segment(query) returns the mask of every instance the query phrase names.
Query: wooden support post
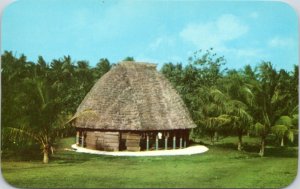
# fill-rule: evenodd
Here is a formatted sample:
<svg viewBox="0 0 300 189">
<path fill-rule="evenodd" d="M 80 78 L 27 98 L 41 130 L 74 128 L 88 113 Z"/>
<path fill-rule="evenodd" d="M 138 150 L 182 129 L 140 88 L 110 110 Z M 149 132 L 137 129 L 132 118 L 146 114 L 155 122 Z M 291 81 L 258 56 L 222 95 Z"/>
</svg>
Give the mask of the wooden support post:
<svg viewBox="0 0 300 189">
<path fill-rule="evenodd" d="M 84 147 L 84 134 L 82 133 L 81 148 L 82 147 Z"/>
<path fill-rule="evenodd" d="M 156 140 L 155 149 L 158 150 L 158 136 L 156 134 Z"/>
<path fill-rule="evenodd" d="M 167 150 L 168 146 L 168 137 L 166 137 L 165 140 L 165 150 Z"/>
<path fill-rule="evenodd" d="M 188 146 L 189 138 L 189 130 L 187 130 L 185 131 L 184 140 L 184 147 L 186 148 Z"/>
<path fill-rule="evenodd" d="M 173 149 L 176 149 L 176 136 L 173 136 Z"/>
<path fill-rule="evenodd" d="M 187 142 L 185 137 L 184 142 L 184 148 L 188 147 L 187 146 Z"/>
<path fill-rule="evenodd" d="M 76 131 L 76 145 L 80 146 L 79 145 L 79 139 L 80 135 L 79 131 Z"/>
<path fill-rule="evenodd" d="M 182 137 L 180 137 L 180 150 L 182 147 Z"/>
<path fill-rule="evenodd" d="M 147 133 L 146 140 L 146 149 L 148 152 L 149 148 L 149 135 Z"/>
</svg>

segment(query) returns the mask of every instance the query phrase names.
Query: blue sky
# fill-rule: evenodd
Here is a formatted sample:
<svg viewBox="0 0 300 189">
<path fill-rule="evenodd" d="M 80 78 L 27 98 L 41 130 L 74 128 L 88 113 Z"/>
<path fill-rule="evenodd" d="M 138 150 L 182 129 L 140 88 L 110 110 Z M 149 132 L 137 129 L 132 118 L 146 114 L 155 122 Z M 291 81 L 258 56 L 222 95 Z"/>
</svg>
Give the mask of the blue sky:
<svg viewBox="0 0 300 189">
<path fill-rule="evenodd" d="M 160 66 L 167 62 L 179 62 L 186 63 L 189 56 L 198 49 L 206 50 L 212 47 L 217 54 L 225 57 L 229 68 L 242 68 L 245 64 L 256 65 L 263 60 L 272 62 L 278 69 L 283 68 L 291 71 L 294 64 L 298 64 L 298 28 L 296 12 L 288 5 L 281 2 L 263 1 L 203 1 L 197 0 L 189 1 L 145 0 L 141 1 L 85 0 L 20 0 L 7 7 L 4 11 L 2 19 L 2 38 L 1 51 L 8 50 L 18 55 L 24 53 L 32 61 L 36 61 L 38 56 L 42 55 L 47 62 L 65 55 L 70 55 L 75 60 L 88 60 L 92 66 L 96 64 L 100 58 L 107 58 L 114 63 L 118 62 L 128 56 L 133 56 L 135 60 L 156 63 Z"/>
</svg>

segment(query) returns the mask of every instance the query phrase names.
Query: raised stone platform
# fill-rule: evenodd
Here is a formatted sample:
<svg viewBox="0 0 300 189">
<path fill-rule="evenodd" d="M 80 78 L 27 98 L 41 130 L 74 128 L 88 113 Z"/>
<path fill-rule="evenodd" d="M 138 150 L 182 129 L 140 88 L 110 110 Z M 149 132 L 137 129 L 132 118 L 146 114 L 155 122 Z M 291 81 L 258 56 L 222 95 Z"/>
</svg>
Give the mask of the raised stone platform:
<svg viewBox="0 0 300 189">
<path fill-rule="evenodd" d="M 93 150 L 85 148 L 80 147 L 75 144 L 74 143 L 71 147 L 77 151 L 75 152 L 86 153 L 102 155 L 121 156 L 165 156 L 184 155 L 190 155 L 203 153 L 209 150 L 207 147 L 201 145 L 191 146 L 183 149 L 167 150 L 161 150 L 143 151 L 135 152 L 123 151 L 119 151 L 111 152 L 105 151 Z"/>
</svg>

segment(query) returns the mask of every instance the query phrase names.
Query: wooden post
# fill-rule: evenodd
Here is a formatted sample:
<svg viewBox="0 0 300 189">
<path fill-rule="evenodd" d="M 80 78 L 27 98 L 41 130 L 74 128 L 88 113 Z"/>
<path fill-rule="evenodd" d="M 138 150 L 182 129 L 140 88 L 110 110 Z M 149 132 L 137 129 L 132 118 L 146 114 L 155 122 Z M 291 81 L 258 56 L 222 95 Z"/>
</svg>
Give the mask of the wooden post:
<svg viewBox="0 0 300 189">
<path fill-rule="evenodd" d="M 186 137 L 184 140 L 184 148 L 188 147 L 187 146 Z"/>
<path fill-rule="evenodd" d="M 174 134 L 173 139 L 173 149 L 176 149 L 176 136 Z"/>
<path fill-rule="evenodd" d="M 180 150 L 182 147 L 182 137 L 180 137 Z"/>
<path fill-rule="evenodd" d="M 168 137 L 165 137 L 165 150 L 167 150 L 168 146 Z"/>
<path fill-rule="evenodd" d="M 156 144 L 155 147 L 157 151 L 158 149 L 158 136 L 156 134 Z"/>
<path fill-rule="evenodd" d="M 80 146 L 79 145 L 79 139 L 80 135 L 79 131 L 76 131 L 76 145 Z"/>
<path fill-rule="evenodd" d="M 146 140 L 146 149 L 148 152 L 149 148 L 149 135 L 147 133 Z"/>
<path fill-rule="evenodd" d="M 81 143 L 81 147 L 84 147 L 84 133 L 82 131 L 82 138 Z"/>
</svg>

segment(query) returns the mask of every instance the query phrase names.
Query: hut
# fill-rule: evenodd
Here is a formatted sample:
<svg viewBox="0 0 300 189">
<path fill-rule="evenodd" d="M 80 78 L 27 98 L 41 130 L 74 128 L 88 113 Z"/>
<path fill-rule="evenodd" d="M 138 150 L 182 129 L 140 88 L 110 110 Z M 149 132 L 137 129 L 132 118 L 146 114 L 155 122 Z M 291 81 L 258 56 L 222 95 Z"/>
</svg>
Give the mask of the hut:
<svg viewBox="0 0 300 189">
<path fill-rule="evenodd" d="M 90 149 L 109 151 L 122 151 L 124 150 L 131 151 L 185 148 L 188 144 L 189 138 L 189 131 L 196 126 L 190 117 L 187 109 L 183 101 L 167 79 L 160 73 L 156 71 L 156 65 L 154 64 L 125 61 L 116 65 L 108 72 L 100 78 L 85 97 L 79 106 L 71 122 L 76 129 L 76 144 L 83 147 Z"/>
</svg>

